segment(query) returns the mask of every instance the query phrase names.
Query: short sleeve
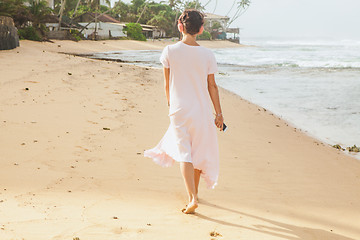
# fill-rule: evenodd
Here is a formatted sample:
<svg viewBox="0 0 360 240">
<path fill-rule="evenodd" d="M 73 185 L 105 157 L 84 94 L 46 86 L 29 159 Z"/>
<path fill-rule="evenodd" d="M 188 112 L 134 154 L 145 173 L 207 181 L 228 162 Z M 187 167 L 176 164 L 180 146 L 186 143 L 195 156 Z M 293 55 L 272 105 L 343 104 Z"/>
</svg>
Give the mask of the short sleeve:
<svg viewBox="0 0 360 240">
<path fill-rule="evenodd" d="M 163 49 L 160 59 L 160 61 L 165 68 L 170 68 L 169 57 L 169 49 L 168 51 L 169 46 L 167 46 Z"/>
<path fill-rule="evenodd" d="M 215 56 L 212 51 L 209 50 L 208 67 L 208 75 L 211 74 L 213 74 L 217 72 L 218 71 L 217 64 L 215 57 Z"/>
</svg>

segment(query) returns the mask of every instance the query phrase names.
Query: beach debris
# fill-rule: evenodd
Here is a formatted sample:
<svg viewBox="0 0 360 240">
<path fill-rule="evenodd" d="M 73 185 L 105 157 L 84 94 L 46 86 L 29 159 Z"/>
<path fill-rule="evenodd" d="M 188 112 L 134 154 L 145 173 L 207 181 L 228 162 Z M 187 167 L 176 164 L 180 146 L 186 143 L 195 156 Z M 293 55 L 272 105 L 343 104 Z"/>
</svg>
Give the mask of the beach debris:
<svg viewBox="0 0 360 240">
<path fill-rule="evenodd" d="M 276 127 L 281 127 L 278 125 L 276 125 Z"/>
<path fill-rule="evenodd" d="M 339 150 L 343 150 L 343 151 L 346 149 L 342 148 L 342 146 L 338 144 L 334 145 L 331 147 L 335 148 Z"/>
<path fill-rule="evenodd" d="M 72 73 L 70 72 L 68 72 L 68 75 L 72 75 Z"/>
<path fill-rule="evenodd" d="M 15 167 L 16 166 L 20 165 L 18 163 L 14 163 Z"/>
<path fill-rule="evenodd" d="M 25 143 L 21 143 L 21 145 L 25 145 Z"/>
<path fill-rule="evenodd" d="M 80 240 L 80 238 L 78 237 L 74 237 L 73 240 Z"/>
<path fill-rule="evenodd" d="M 103 130 L 109 130 L 111 129 L 107 127 L 103 127 Z"/>
<path fill-rule="evenodd" d="M 26 87 L 25 90 L 28 91 L 30 89 Z"/>
<path fill-rule="evenodd" d="M 147 226 L 151 226 L 151 224 L 149 223 L 147 223 Z"/>
<path fill-rule="evenodd" d="M 118 219 L 118 217 L 114 216 L 113 219 Z"/>
<path fill-rule="evenodd" d="M 358 147 L 355 145 L 351 147 L 347 147 L 346 149 L 350 152 L 360 152 L 360 147 Z"/>
<path fill-rule="evenodd" d="M 222 235 L 214 230 L 215 231 L 210 232 L 210 236 L 213 237 L 218 237 L 218 236 L 222 237 Z"/>
</svg>

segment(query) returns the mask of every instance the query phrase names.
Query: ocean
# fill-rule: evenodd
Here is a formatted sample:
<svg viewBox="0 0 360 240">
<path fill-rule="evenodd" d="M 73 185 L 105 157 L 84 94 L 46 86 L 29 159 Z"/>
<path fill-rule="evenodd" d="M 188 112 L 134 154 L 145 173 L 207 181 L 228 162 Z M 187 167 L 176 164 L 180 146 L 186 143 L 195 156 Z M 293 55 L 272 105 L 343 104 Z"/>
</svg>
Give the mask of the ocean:
<svg viewBox="0 0 360 240">
<path fill-rule="evenodd" d="M 331 145 L 338 144 L 344 148 L 355 145 L 360 146 L 360 41 L 352 40 L 291 40 L 263 38 L 242 40 L 242 43 L 249 47 L 225 49 L 212 49 L 218 62 L 219 71 L 216 75 L 218 85 L 254 103 L 271 111 L 278 116 L 289 122 L 294 126 L 304 131 L 311 136 Z M 144 51 L 129 51 L 98 53 L 93 55 L 92 58 L 118 59 L 138 65 L 161 68 L 159 61 L 161 51 L 148 50 Z M 359 159 L 360 154 L 350 154 Z"/>
</svg>

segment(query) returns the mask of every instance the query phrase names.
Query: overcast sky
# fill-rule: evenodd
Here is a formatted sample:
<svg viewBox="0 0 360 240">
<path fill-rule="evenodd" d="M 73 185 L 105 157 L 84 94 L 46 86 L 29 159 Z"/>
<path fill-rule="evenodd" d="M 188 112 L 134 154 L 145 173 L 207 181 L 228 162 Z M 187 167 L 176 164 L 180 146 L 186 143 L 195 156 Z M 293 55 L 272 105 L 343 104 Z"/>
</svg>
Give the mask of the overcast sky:
<svg viewBox="0 0 360 240">
<path fill-rule="evenodd" d="M 233 23 L 231 27 L 241 27 L 241 37 L 297 37 L 320 38 L 349 39 L 353 39 L 360 40 L 360 0 L 251 0 L 251 4 L 248 10 L 237 20 Z M 211 13 L 215 10 L 214 14 L 224 15 L 228 12 L 234 0 L 217 0 L 217 5 L 215 9 L 216 0 L 212 0 L 206 7 L 206 11 Z M 200 0 L 204 5 L 208 0 Z M 131 2 L 131 0 L 126 0 L 123 2 Z M 228 15 L 231 17 L 233 12 Z"/>
</svg>

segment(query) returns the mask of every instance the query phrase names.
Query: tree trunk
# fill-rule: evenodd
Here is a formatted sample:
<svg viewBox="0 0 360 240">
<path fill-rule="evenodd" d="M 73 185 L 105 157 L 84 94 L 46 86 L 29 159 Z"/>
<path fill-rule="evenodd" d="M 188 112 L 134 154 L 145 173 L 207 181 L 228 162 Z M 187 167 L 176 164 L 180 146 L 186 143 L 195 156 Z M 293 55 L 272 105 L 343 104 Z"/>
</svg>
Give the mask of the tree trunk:
<svg viewBox="0 0 360 240">
<path fill-rule="evenodd" d="M 64 8 L 66 4 L 66 0 L 61 0 L 61 4 L 60 13 L 59 22 L 58 31 L 60 30 L 61 26 L 62 19 L 63 13 Z"/>
</svg>

